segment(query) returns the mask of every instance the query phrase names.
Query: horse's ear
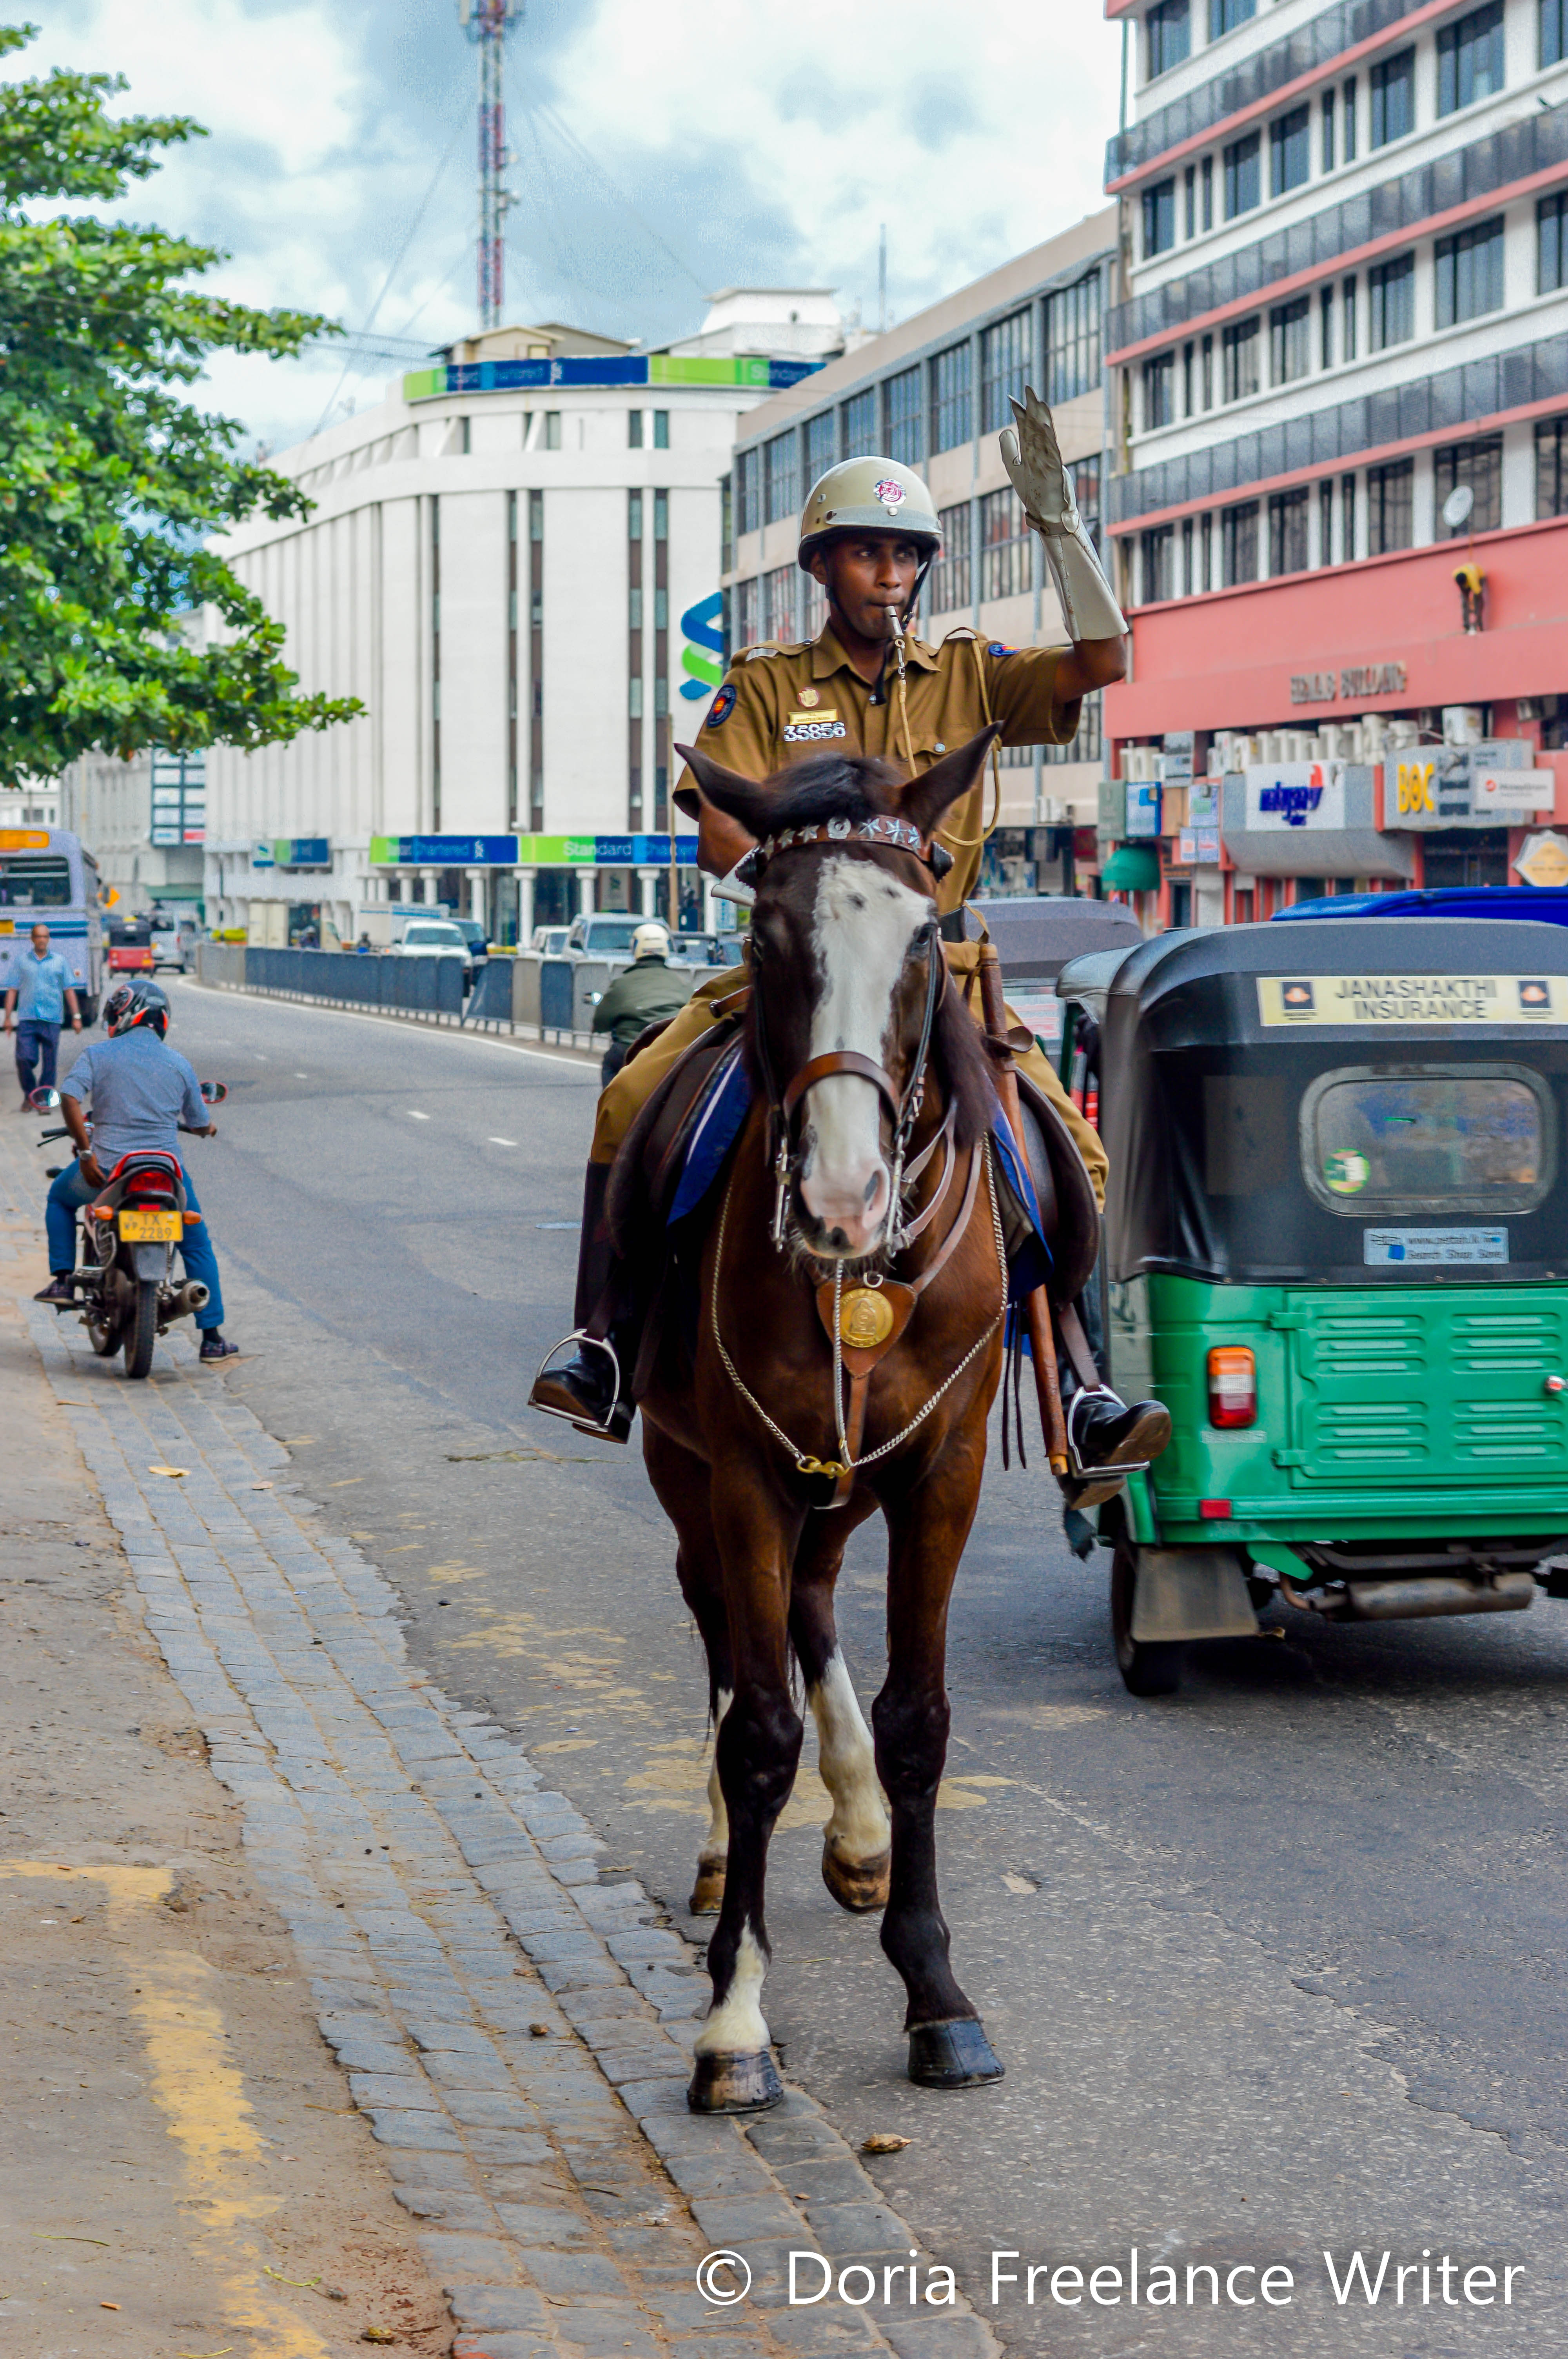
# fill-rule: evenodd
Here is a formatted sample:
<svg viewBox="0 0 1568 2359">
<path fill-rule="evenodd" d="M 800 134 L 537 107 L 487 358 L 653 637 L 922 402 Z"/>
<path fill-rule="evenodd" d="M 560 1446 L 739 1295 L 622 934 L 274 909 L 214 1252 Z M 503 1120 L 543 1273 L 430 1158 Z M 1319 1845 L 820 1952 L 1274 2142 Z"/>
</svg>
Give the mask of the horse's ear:
<svg viewBox="0 0 1568 2359">
<path fill-rule="evenodd" d="M 977 784 L 992 744 L 1001 734 L 1001 725 L 993 722 L 962 746 L 950 753 L 904 786 L 900 808 L 903 814 L 916 825 L 924 837 L 930 837 L 948 808 Z"/>
<path fill-rule="evenodd" d="M 771 798 L 767 789 L 757 782 L 728 768 L 694 748 L 677 744 L 676 747 L 705 797 L 725 814 L 738 821 L 751 835 L 760 838 L 768 833 L 767 820 Z M 681 793 L 677 791 L 676 802 L 692 816 L 698 815 L 691 805 L 682 802 Z"/>
</svg>

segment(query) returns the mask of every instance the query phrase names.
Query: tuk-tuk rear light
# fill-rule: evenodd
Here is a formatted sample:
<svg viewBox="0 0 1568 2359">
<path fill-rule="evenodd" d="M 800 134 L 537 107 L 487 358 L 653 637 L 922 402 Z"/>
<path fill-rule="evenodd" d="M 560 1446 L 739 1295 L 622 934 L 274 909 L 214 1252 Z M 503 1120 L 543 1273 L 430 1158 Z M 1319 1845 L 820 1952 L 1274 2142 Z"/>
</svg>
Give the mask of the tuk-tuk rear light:
<svg viewBox="0 0 1568 2359">
<path fill-rule="evenodd" d="M 1199 1516 L 1202 1520 L 1217 1521 L 1233 1519 L 1233 1504 L 1229 1499 L 1218 1498 L 1206 1498 L 1199 1501 Z"/>
<path fill-rule="evenodd" d="M 1230 1429 L 1247 1427 L 1254 1424 L 1257 1413 L 1257 1391 L 1255 1354 L 1249 1347 L 1214 1347 L 1207 1353 L 1207 1384 L 1209 1421 L 1215 1428 Z"/>
</svg>

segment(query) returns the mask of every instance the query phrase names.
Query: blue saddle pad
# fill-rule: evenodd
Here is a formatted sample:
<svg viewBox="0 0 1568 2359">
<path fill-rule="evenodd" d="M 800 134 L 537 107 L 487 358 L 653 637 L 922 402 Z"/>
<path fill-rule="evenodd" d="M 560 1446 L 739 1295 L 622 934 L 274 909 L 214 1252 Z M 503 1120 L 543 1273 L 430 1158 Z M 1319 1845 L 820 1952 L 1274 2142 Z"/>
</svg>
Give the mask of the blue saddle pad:
<svg viewBox="0 0 1568 2359">
<path fill-rule="evenodd" d="M 684 1167 L 665 1223 L 671 1227 L 701 1206 L 720 1171 L 746 1118 L 752 1101 L 751 1082 L 742 1058 L 742 1044 L 738 1039 L 714 1071 L 691 1132 Z M 992 1117 L 992 1147 L 1005 1183 L 1027 1215 L 1032 1235 L 1010 1263 L 1009 1300 L 1015 1301 L 1046 1280 L 1052 1261 L 1029 1169 L 1018 1153 L 999 1103 Z"/>
</svg>

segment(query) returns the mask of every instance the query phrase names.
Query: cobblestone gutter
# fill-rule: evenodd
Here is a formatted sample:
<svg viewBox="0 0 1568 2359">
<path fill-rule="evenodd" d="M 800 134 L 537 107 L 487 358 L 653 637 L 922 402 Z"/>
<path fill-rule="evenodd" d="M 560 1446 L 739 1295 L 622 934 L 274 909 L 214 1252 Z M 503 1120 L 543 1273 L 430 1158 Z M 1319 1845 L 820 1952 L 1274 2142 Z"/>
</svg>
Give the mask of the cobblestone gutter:
<svg viewBox="0 0 1568 2359">
<path fill-rule="evenodd" d="M 987 2359 L 1000 2349 L 985 2321 L 963 2307 L 863 2311 L 830 2297 L 807 2308 L 786 2301 L 790 2250 L 883 2268 L 934 2265 L 818 2107 L 800 2091 L 750 2125 L 690 2116 L 684 2101 L 691 2043 L 708 1993 L 698 1960 L 636 1881 L 600 1882 L 592 1830 L 497 1726 L 450 1703 L 406 1658 L 395 1591 L 352 1545 L 316 1531 L 286 1453 L 178 1335 L 160 1349 L 154 1379 L 136 1386 L 91 1353 L 79 1323 L 38 1309 L 31 1332 L 126 1551 L 147 1623 L 210 1746 L 213 1771 L 243 1806 L 247 1851 L 258 1883 L 286 1918 L 327 2039 L 372 2130 L 459 2324 L 458 2359 L 546 2359 L 546 2354 L 649 2359 L 687 2346 L 708 2359 L 828 2359 L 892 2349 L 904 2359 Z M 715 2247 L 743 2252 L 756 2277 L 750 2299 L 732 2309 L 704 2299 L 696 2265 Z M 5 1148 L 15 1201 L 41 1212 L 41 1189 L 18 1144 Z"/>
</svg>

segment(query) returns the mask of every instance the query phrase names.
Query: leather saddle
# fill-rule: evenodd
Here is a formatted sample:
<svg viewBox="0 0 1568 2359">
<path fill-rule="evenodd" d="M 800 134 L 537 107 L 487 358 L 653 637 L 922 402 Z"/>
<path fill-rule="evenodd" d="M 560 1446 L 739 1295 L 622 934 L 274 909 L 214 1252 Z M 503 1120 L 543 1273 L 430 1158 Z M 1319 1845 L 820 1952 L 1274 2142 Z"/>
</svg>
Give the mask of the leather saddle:
<svg viewBox="0 0 1568 2359">
<path fill-rule="evenodd" d="M 1015 1069 L 1026 1157 L 1053 1264 L 1046 1288 L 1054 1303 L 1074 1303 L 1087 1286 L 1097 1261 L 1100 1240 L 1100 1217 L 1091 1178 L 1076 1143 L 1054 1104 L 1024 1071 Z"/>
<path fill-rule="evenodd" d="M 688 1151 L 721 1064 L 735 1049 L 748 993 L 743 989 L 720 1006 L 724 1011 L 671 1067 L 640 1111 L 618 1153 L 607 1188 L 606 1217 L 614 1248 L 625 1259 L 662 1236 L 684 1172 Z M 633 1058 L 663 1030 L 653 1027 L 633 1044 Z"/>
</svg>

